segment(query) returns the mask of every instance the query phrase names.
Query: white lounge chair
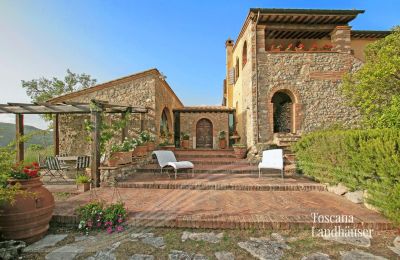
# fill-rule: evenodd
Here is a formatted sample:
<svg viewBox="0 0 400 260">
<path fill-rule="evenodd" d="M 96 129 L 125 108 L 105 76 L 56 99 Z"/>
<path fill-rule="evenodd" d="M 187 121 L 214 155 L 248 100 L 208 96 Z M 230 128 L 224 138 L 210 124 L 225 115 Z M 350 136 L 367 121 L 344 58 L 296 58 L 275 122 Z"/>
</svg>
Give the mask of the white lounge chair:
<svg viewBox="0 0 400 260">
<path fill-rule="evenodd" d="M 174 168 L 175 176 L 175 180 L 177 177 L 177 171 L 180 169 L 192 169 L 192 178 L 194 175 L 194 171 L 193 173 L 194 166 L 192 162 L 188 161 L 177 161 L 175 156 L 173 152 L 172 151 L 164 150 L 160 150 L 156 151 L 152 151 L 154 152 L 152 154 L 156 156 L 158 162 L 161 169 L 161 175 L 163 171 L 163 168 L 168 167 L 172 167 Z"/>
<path fill-rule="evenodd" d="M 261 176 L 261 169 L 279 169 L 281 172 L 282 179 L 283 177 L 283 153 L 282 149 L 270 149 L 272 150 L 267 150 L 263 151 L 262 161 L 260 162 L 258 166 L 259 170 L 259 179 Z"/>
</svg>

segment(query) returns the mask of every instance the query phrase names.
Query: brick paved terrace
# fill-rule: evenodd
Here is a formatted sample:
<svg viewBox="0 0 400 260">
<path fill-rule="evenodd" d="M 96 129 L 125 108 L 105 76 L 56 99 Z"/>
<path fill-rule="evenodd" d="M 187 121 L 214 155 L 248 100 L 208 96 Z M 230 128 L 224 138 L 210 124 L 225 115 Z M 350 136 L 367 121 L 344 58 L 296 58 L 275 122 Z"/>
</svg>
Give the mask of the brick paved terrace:
<svg viewBox="0 0 400 260">
<path fill-rule="evenodd" d="M 307 228 L 313 225 L 312 213 L 317 213 L 321 215 L 354 215 L 355 226 L 372 228 L 376 230 L 384 230 L 391 227 L 390 222 L 379 214 L 326 191 L 323 186 L 304 179 L 291 178 L 282 180 L 278 178 L 267 178 L 259 179 L 255 176 L 235 175 L 223 176 L 202 174 L 195 179 L 187 179 L 182 177 L 177 180 L 171 180 L 162 178 L 149 181 L 145 176 L 139 176 L 135 179 L 120 183 L 121 188 L 103 187 L 94 192 L 88 192 L 70 197 L 57 203 L 53 219 L 54 222 L 71 224 L 78 222 L 74 211 L 79 205 L 83 205 L 93 199 L 100 199 L 108 202 L 116 201 L 119 196 L 126 204 L 129 211 L 130 221 L 133 225 L 146 226 L 205 228 L 245 228 L 276 229 Z M 222 185 L 230 183 L 237 185 L 238 189 L 215 189 L 190 186 L 190 184 L 203 183 L 210 185 Z M 149 183 L 170 185 L 169 188 L 150 186 L 132 189 L 131 184 L 149 184 Z M 248 190 L 239 187 L 244 186 L 256 187 L 256 185 L 278 187 L 265 190 Z M 307 187 L 316 186 L 309 189 L 299 189 L 294 187 Z M 330 224 L 318 224 L 318 226 L 330 226 Z M 53 190 L 53 185 L 48 187 Z"/>
</svg>

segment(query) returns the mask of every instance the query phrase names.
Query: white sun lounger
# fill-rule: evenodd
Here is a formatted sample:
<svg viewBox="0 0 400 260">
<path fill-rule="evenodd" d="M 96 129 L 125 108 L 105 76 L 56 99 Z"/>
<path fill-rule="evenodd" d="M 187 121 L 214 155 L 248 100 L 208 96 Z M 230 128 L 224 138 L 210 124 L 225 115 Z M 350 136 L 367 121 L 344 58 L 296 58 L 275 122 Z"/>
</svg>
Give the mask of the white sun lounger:
<svg viewBox="0 0 400 260">
<path fill-rule="evenodd" d="M 259 179 L 261 176 L 261 169 L 279 169 L 281 172 L 282 179 L 283 177 L 283 153 L 282 149 L 273 149 L 269 150 L 263 151 L 262 161 L 260 162 L 258 166 L 259 170 Z"/>
<path fill-rule="evenodd" d="M 188 161 L 177 161 L 175 156 L 173 152 L 172 151 L 164 150 L 160 150 L 156 151 L 152 151 L 154 152 L 152 154 L 156 156 L 158 162 L 161 169 L 161 173 L 163 172 L 163 168 L 168 167 L 173 167 L 175 172 L 175 180 L 177 177 L 177 171 L 180 169 L 192 169 L 192 178 L 194 175 L 194 171 L 193 173 L 194 166 L 192 162 Z"/>
</svg>

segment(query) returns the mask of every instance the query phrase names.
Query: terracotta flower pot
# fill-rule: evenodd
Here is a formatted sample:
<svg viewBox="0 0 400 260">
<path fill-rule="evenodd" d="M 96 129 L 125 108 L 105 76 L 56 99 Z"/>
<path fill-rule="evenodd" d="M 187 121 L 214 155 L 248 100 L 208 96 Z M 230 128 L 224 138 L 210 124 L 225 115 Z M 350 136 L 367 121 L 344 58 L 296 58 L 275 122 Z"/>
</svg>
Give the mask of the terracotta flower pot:
<svg viewBox="0 0 400 260">
<path fill-rule="evenodd" d="M 147 144 L 148 152 L 153 152 L 155 149 L 155 143 L 153 142 L 148 142 Z"/>
<path fill-rule="evenodd" d="M 222 149 L 226 149 L 227 145 L 226 139 L 219 139 L 219 148 Z"/>
<path fill-rule="evenodd" d="M 77 184 L 78 188 L 78 191 L 83 193 L 84 192 L 88 191 L 89 189 L 90 191 L 90 183 L 79 183 L 81 184 Z"/>
<path fill-rule="evenodd" d="M 246 157 L 247 149 L 246 147 L 235 147 L 234 145 L 234 153 L 236 158 L 241 159 L 245 158 Z"/>
<path fill-rule="evenodd" d="M 188 149 L 189 147 L 189 140 L 182 140 L 181 143 L 182 148 L 184 149 Z"/>
<path fill-rule="evenodd" d="M 113 167 L 120 165 L 127 164 L 132 162 L 132 152 L 128 151 L 130 152 L 115 152 L 111 153 L 110 157 L 108 161 L 108 166 Z"/>
<path fill-rule="evenodd" d="M 147 155 L 148 148 L 147 145 L 139 145 L 138 147 L 137 145 L 132 154 L 132 156 L 139 157 L 143 157 Z"/>
<path fill-rule="evenodd" d="M 35 193 L 35 196 L 29 196 L 17 195 L 13 205 L 7 203 L 0 205 L 0 232 L 5 240 L 22 240 L 28 243 L 32 243 L 41 239 L 48 230 L 54 207 L 54 197 L 43 185 L 38 176 L 27 180 L 17 180 L 13 179 L 9 180 L 9 185 L 21 184 L 21 189 L 30 192 Z"/>
</svg>

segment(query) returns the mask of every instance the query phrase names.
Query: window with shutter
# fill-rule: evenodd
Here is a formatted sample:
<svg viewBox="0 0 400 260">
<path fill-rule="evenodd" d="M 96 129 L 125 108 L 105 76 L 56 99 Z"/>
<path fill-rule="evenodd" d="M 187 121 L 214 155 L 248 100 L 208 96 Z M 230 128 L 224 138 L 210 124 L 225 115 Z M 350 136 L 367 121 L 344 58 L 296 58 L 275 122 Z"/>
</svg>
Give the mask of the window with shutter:
<svg viewBox="0 0 400 260">
<path fill-rule="evenodd" d="M 230 85 L 233 85 L 235 82 L 235 68 L 231 68 L 229 71 L 228 76 L 228 81 Z"/>
</svg>

